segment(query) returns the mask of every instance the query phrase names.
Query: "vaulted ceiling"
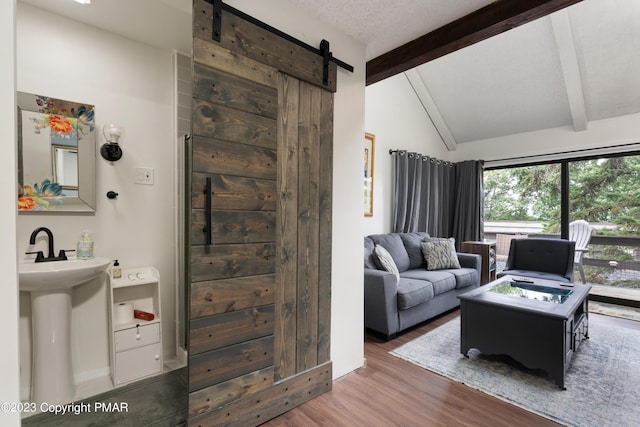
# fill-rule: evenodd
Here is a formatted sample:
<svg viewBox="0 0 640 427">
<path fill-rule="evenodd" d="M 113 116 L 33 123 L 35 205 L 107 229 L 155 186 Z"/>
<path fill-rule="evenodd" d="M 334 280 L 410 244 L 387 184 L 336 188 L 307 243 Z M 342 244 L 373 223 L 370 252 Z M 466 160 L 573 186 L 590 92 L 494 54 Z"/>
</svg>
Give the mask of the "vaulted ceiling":
<svg viewBox="0 0 640 427">
<path fill-rule="evenodd" d="M 457 19 L 462 21 L 484 7 L 499 10 L 504 14 L 513 9 L 510 4 L 530 4 L 540 12 L 560 6 L 558 11 L 473 44 L 469 44 L 462 33 L 458 45 L 467 46 L 408 70 L 404 73 L 448 148 L 453 151 L 457 144 L 537 130 L 566 126 L 577 132 L 585 130 L 592 121 L 640 112 L 640 15 L 640 2 L 633 0 L 536 1 L 526 2 L 468 0 L 451 2 L 447 0 L 385 1 L 356 0 L 341 8 L 310 0 L 292 0 L 367 44 L 367 83 L 378 80 L 370 71 L 388 52 L 401 46 L 415 48 L 415 57 L 421 54 L 420 45 L 406 44 L 422 35 L 430 33 L 437 40 L 425 41 L 423 45 L 435 45 L 434 50 L 447 47 L 447 33 L 463 31 L 449 23 Z M 467 38 L 481 35 L 484 23 L 480 18 L 468 23 Z M 495 24 L 505 27 L 520 23 L 527 18 L 526 12 Z"/>
<path fill-rule="evenodd" d="M 530 131 L 565 126 L 580 132 L 587 128 L 591 121 L 640 112 L 640 2 L 636 0 L 534 0 L 527 2 L 511 0 L 358 0 L 289 0 L 293 5 L 307 10 L 322 20 L 363 42 L 367 46 L 368 83 L 379 80 L 386 70 L 390 74 L 403 71 L 448 148 L 454 150 L 457 144 Z M 175 48 L 184 52 L 190 49 L 190 22 L 191 0 L 93 0 L 91 7 L 82 7 L 69 0 L 18 0 L 155 46 Z M 416 66 L 406 60 L 412 56 L 422 55 L 430 61 Z M 577 3 L 525 24 L 529 20 L 577 1 Z M 529 3 L 529 11 L 514 10 L 522 3 Z M 489 8 L 490 13 L 479 17 L 481 8 Z M 464 27 L 456 26 L 456 20 L 464 21 Z M 487 38 L 511 27 L 515 28 Z"/>
</svg>

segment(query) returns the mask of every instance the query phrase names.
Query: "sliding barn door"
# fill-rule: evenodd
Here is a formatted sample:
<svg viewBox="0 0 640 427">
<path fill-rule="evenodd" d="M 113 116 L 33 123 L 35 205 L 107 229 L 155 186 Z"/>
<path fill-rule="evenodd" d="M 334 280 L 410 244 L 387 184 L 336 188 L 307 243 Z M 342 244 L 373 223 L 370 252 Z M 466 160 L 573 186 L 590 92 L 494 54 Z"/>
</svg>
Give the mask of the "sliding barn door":
<svg viewBox="0 0 640 427">
<path fill-rule="evenodd" d="M 258 425 L 332 388 L 332 368 L 330 360 L 330 316 L 332 149 L 333 95 L 336 74 L 335 65 L 330 65 L 328 85 L 323 85 L 322 58 L 236 15 L 222 11 L 220 41 L 212 41 L 213 6 L 204 0 L 194 1 L 193 135 L 191 157 L 190 303 L 189 384 L 189 426 Z"/>
</svg>

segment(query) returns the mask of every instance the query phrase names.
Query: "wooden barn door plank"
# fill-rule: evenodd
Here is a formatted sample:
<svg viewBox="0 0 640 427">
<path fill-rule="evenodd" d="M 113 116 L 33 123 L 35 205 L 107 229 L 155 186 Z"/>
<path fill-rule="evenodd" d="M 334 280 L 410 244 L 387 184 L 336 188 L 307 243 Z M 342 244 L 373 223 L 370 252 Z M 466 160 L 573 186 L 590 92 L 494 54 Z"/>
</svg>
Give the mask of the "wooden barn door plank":
<svg viewBox="0 0 640 427">
<path fill-rule="evenodd" d="M 277 250 L 276 293 L 276 341 L 274 369 L 276 381 L 293 375 L 296 371 L 296 333 L 297 291 L 294 285 L 297 281 L 297 262 L 298 256 L 297 233 L 298 199 L 299 195 L 297 178 L 298 160 L 299 119 L 298 114 L 299 80 L 280 73 L 278 88 L 278 104 L 279 108 L 278 129 L 278 150 L 279 156 L 277 185 L 278 189 Z"/>
<path fill-rule="evenodd" d="M 190 187 L 191 214 L 190 241 L 190 266 L 189 426 L 257 425 L 331 389 L 332 367 L 330 357 L 332 148 L 333 130 L 333 92 L 336 80 L 335 65 L 331 62 L 328 87 L 322 88 L 322 58 L 243 19 L 223 11 L 221 43 L 211 41 L 213 10 L 208 0 L 194 0 L 194 43 L 193 130 Z"/>
<path fill-rule="evenodd" d="M 298 278 L 297 295 L 298 299 L 297 322 L 297 373 L 317 365 L 318 316 L 318 267 L 319 231 L 319 190 L 320 172 L 319 167 L 320 103 L 321 89 L 301 81 L 300 87 L 299 106 L 299 123 L 300 131 L 299 146 L 298 189 L 300 195 L 298 205 Z"/>
<path fill-rule="evenodd" d="M 319 183 L 319 225 L 318 274 L 318 364 L 330 362 L 331 305 L 331 265 L 332 243 L 332 215 L 333 161 L 333 116 L 334 106 L 333 93 L 323 90 L 321 94 L 322 99 L 320 116 L 319 165 L 320 176 Z"/>
<path fill-rule="evenodd" d="M 263 28 L 255 25 L 223 10 L 222 15 L 221 39 L 219 46 L 239 56 L 245 57 L 273 68 L 320 87 L 323 87 L 323 62 L 320 56 L 298 45 L 287 41 Z M 195 0 L 194 5 L 194 38 L 210 41 L 213 30 L 211 17 L 213 13 L 211 4 L 205 1 Z M 335 62 L 329 62 L 329 80 L 326 88 L 333 93 L 336 89 L 336 66 Z"/>
</svg>

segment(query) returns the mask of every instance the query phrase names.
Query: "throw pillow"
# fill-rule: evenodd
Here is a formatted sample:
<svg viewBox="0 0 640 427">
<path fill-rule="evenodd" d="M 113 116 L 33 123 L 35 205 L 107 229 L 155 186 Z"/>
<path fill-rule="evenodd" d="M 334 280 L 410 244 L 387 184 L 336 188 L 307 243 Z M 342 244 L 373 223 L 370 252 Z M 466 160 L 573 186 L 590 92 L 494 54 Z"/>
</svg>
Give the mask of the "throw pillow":
<svg viewBox="0 0 640 427">
<path fill-rule="evenodd" d="M 375 256 L 374 252 L 375 244 L 370 238 L 366 237 L 364 239 L 364 268 L 372 269 L 376 269 L 378 268 L 375 262 Z"/>
<path fill-rule="evenodd" d="M 393 259 L 390 254 L 385 248 L 381 246 L 376 244 L 374 250 L 376 263 L 380 269 L 387 271 L 396 275 L 396 276 L 399 281 L 399 271 Z"/>
<path fill-rule="evenodd" d="M 423 242 L 425 238 L 430 238 L 427 232 L 412 232 L 410 233 L 400 233 L 399 235 L 405 248 L 409 258 L 409 264 L 408 269 L 416 269 L 420 268 L 422 269 L 426 268 L 424 257 L 422 253 L 421 243 Z"/>
<path fill-rule="evenodd" d="M 427 263 L 427 270 L 456 269 L 461 268 L 455 248 L 455 240 L 452 238 L 431 241 L 422 243 L 423 254 Z"/>
</svg>

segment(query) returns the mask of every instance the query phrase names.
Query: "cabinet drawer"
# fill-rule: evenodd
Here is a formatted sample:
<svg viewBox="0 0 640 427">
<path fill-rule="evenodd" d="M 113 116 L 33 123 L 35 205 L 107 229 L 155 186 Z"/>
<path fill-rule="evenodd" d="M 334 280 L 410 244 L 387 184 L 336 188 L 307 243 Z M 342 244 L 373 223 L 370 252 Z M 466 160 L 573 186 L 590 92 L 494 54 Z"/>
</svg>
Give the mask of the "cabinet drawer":
<svg viewBox="0 0 640 427">
<path fill-rule="evenodd" d="M 115 351 L 118 352 L 140 347 L 159 342 L 160 340 L 160 324 L 158 323 L 136 327 L 115 332 L 114 336 L 115 346 Z"/>
<path fill-rule="evenodd" d="M 574 337 L 574 349 L 577 350 L 582 341 L 585 340 L 588 334 L 588 321 L 586 317 L 582 317 L 578 323 L 575 328 Z"/>
<path fill-rule="evenodd" d="M 161 344 L 157 343 L 143 347 L 120 352 L 115 354 L 115 381 L 116 385 L 153 374 L 162 372 L 162 351 Z"/>
</svg>

